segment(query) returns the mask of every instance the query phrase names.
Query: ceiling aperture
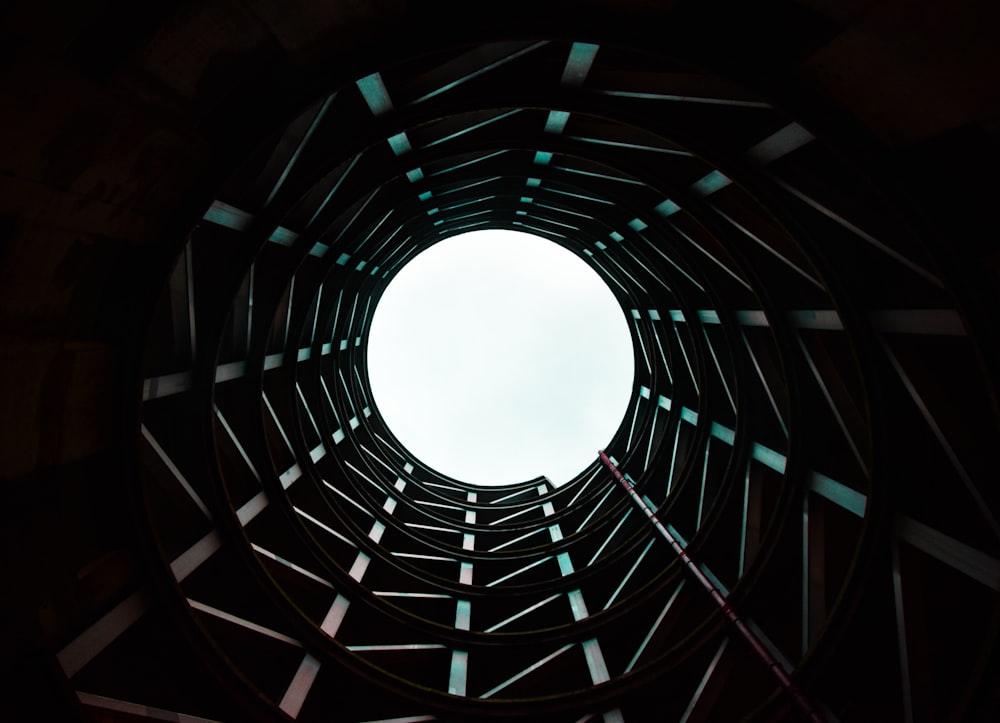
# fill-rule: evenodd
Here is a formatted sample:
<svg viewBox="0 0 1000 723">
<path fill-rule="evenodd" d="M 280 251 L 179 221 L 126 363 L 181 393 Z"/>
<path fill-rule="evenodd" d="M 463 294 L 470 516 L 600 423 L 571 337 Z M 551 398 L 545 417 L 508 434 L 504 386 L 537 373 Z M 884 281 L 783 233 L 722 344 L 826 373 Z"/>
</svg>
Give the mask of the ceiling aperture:
<svg viewBox="0 0 1000 723">
<path fill-rule="evenodd" d="M 366 363 L 376 410 L 402 445 L 425 464 L 443 474 L 471 484 L 508 484 L 543 476 L 561 486 L 593 462 L 597 450 L 607 445 L 620 427 L 633 390 L 634 355 L 628 321 L 606 282 L 580 258 L 562 246 L 524 232 L 495 230 L 471 232 L 447 238 L 410 260 L 392 279 L 376 305 L 368 339 Z"/>
</svg>

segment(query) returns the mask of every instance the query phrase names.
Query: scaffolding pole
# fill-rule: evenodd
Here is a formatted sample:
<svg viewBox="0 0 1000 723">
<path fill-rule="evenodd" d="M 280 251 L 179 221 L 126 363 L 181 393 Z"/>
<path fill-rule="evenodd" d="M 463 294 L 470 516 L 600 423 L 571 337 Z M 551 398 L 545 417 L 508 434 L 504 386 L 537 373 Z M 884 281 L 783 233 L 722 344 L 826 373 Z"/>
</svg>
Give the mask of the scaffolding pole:
<svg viewBox="0 0 1000 723">
<path fill-rule="evenodd" d="M 759 659 L 769 668 L 784 692 L 791 697 L 806 719 L 813 723 L 824 723 L 824 720 L 783 666 L 771 653 L 760 638 L 743 620 L 739 614 L 693 560 L 680 543 L 659 520 L 654 512 L 603 450 L 599 450 L 599 459 L 611 472 L 614 478 L 630 497 L 637 507 L 643 511 L 655 529 L 668 543 L 687 570 L 710 596 L 728 620 Z"/>
</svg>

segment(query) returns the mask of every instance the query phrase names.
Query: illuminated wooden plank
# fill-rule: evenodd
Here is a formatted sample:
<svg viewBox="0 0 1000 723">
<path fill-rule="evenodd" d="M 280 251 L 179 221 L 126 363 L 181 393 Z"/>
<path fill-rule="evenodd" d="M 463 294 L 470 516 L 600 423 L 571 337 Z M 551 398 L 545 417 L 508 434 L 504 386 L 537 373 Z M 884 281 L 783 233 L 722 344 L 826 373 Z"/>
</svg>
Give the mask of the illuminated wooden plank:
<svg viewBox="0 0 1000 723">
<path fill-rule="evenodd" d="M 143 381 L 142 397 L 143 401 L 161 398 L 188 391 L 192 388 L 191 373 L 186 371 L 161 376 L 148 378 Z"/>
<path fill-rule="evenodd" d="M 134 623 L 146 613 L 152 600 L 146 590 L 140 590 L 133 593 L 113 608 L 56 654 L 56 659 L 67 678 L 71 678 L 102 652 Z"/>
<path fill-rule="evenodd" d="M 301 642 L 284 634 L 214 607 L 189 598 L 187 603 L 194 609 L 217 618 L 278 641 L 297 647 L 303 647 Z"/>
<path fill-rule="evenodd" d="M 899 538 L 958 571 L 995 591 L 1000 591 L 1000 560 L 968 545 L 917 520 L 898 514 L 895 521 L 895 532 Z"/>
<path fill-rule="evenodd" d="M 541 659 L 500 684 L 477 697 L 484 698 L 489 698 L 535 671 L 564 653 L 574 647 L 574 644 L 568 644 Z"/>
<path fill-rule="evenodd" d="M 293 719 L 297 717 L 318 674 L 320 667 L 320 662 L 315 658 L 307 653 L 303 658 L 297 671 L 279 703 L 279 708 Z"/>
<path fill-rule="evenodd" d="M 216 720 L 121 700 L 80 691 L 76 691 L 76 695 L 81 704 L 94 708 L 117 712 L 150 720 L 170 721 L 172 723 L 220 723 Z"/>
<path fill-rule="evenodd" d="M 187 494 L 194 502 L 201 512 L 208 520 L 212 520 L 212 515 L 203 501 L 180 471 L 152 435 L 143 423 L 140 426 L 142 436 L 168 469 Z"/>
</svg>

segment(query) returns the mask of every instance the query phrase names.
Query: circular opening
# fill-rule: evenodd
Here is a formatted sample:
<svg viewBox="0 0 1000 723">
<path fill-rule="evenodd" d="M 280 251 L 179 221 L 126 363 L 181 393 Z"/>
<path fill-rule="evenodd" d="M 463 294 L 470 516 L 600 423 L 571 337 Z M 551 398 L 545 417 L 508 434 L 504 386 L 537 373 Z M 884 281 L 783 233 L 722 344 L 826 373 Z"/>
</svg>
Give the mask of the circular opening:
<svg viewBox="0 0 1000 723">
<path fill-rule="evenodd" d="M 620 426 L 631 396 L 634 374 L 633 348 L 626 316 L 608 286 L 586 262 L 565 248 L 537 236 L 513 231 L 491 230 L 466 233 L 439 242 L 407 263 L 390 282 L 375 308 L 368 341 L 368 371 L 374 401 L 390 430 L 413 455 L 438 472 L 472 484 L 493 485 L 520 482 L 543 475 L 556 485 L 567 482 L 592 463 Z"/>
</svg>

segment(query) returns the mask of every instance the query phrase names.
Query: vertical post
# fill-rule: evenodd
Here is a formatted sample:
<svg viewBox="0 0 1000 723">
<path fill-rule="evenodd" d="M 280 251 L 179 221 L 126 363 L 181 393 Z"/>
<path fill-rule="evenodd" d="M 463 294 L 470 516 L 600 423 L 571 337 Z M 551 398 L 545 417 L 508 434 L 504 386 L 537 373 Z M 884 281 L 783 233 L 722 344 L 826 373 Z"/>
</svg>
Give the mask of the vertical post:
<svg viewBox="0 0 1000 723">
<path fill-rule="evenodd" d="M 804 654 L 816 637 L 826 617 L 825 598 L 826 594 L 825 577 L 825 509 L 822 500 L 807 490 L 803 502 L 803 617 L 802 650 Z"/>
</svg>

